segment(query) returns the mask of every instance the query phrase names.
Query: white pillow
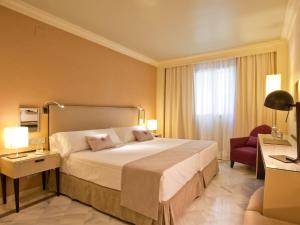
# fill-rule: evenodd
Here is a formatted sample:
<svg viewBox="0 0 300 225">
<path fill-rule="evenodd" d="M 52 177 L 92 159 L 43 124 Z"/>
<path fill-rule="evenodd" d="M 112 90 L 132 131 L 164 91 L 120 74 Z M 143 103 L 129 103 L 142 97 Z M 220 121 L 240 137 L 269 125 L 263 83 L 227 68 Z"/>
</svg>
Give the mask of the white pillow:
<svg viewBox="0 0 300 225">
<path fill-rule="evenodd" d="M 125 127 L 113 128 L 120 139 L 123 143 L 126 143 L 135 141 L 136 139 L 133 133 L 134 130 L 146 130 L 148 129 L 144 126 L 131 126 L 129 127 Z"/>
<path fill-rule="evenodd" d="M 71 153 L 80 151 L 90 149 L 90 147 L 86 139 L 86 136 L 95 136 L 98 134 L 108 134 L 110 137 L 114 145 L 118 145 L 122 144 L 122 143 L 118 136 L 113 129 L 100 129 L 96 130 L 88 130 L 80 131 L 62 132 L 56 133 L 50 136 L 50 145 L 51 151 L 59 152 L 62 157 L 68 157 Z"/>
</svg>

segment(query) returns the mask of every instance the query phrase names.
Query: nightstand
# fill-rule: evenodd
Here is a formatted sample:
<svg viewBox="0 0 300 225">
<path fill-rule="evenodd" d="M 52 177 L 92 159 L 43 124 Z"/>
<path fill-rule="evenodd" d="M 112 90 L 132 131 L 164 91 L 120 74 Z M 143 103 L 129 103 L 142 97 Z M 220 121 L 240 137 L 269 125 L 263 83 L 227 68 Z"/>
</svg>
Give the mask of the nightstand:
<svg viewBox="0 0 300 225">
<path fill-rule="evenodd" d="M 2 194 L 3 199 L 3 203 L 6 204 L 6 177 L 9 177 L 13 179 L 14 185 L 15 202 L 16 208 L 16 212 L 19 212 L 19 178 L 27 176 L 38 173 L 42 172 L 42 180 L 43 190 L 47 189 L 46 188 L 46 172 L 52 169 L 55 169 L 56 181 L 56 192 L 58 196 L 60 194 L 59 183 L 59 176 L 60 172 L 59 170 L 60 162 L 60 158 L 59 154 L 50 152 L 45 150 L 45 153 L 41 155 L 38 155 L 34 153 L 27 153 L 27 156 L 25 157 L 14 159 L 10 159 L 4 156 L 0 158 L 1 172 Z"/>
</svg>

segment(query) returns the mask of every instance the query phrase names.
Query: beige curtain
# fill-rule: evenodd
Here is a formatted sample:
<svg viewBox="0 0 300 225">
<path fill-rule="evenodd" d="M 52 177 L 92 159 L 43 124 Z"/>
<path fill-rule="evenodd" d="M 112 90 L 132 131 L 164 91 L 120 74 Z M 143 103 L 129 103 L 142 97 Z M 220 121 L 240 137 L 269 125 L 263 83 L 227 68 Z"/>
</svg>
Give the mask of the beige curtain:
<svg viewBox="0 0 300 225">
<path fill-rule="evenodd" d="M 273 53 L 268 53 L 256 55 L 241 57 L 237 59 L 237 86 L 236 99 L 235 122 L 235 130 L 234 132 L 235 136 L 247 136 L 252 129 L 259 125 L 264 124 L 272 125 L 272 111 L 264 106 L 265 93 L 266 79 L 266 75 L 270 74 L 274 74 L 276 71 L 276 52 L 271 52 Z"/>
<path fill-rule="evenodd" d="M 194 100 L 194 65 L 187 65 L 185 66 L 175 67 L 166 69 L 165 92 L 165 137 L 174 138 L 182 138 L 195 139 L 195 123 Z"/>
</svg>

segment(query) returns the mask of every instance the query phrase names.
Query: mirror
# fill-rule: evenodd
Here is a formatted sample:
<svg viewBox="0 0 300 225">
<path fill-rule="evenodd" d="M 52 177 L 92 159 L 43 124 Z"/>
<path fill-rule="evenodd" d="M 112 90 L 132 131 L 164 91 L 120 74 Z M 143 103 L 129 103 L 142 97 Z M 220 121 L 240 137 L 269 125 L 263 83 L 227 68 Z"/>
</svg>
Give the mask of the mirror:
<svg viewBox="0 0 300 225">
<path fill-rule="evenodd" d="M 38 132 L 39 130 L 39 108 L 20 108 L 20 126 L 27 127 L 29 132 Z"/>
</svg>

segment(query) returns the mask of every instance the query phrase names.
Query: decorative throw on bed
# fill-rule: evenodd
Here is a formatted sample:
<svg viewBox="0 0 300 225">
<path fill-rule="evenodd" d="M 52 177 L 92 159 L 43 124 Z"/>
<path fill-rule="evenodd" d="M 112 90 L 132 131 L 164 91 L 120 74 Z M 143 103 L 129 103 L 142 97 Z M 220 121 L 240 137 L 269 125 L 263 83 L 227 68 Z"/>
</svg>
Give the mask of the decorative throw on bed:
<svg viewBox="0 0 300 225">
<path fill-rule="evenodd" d="M 159 196 L 160 181 L 164 171 L 192 156 L 200 152 L 213 143 L 212 141 L 190 141 L 181 145 L 147 157 L 133 161 L 125 165 L 122 170 L 121 205 L 137 212 L 155 220 L 158 218 Z"/>
</svg>

